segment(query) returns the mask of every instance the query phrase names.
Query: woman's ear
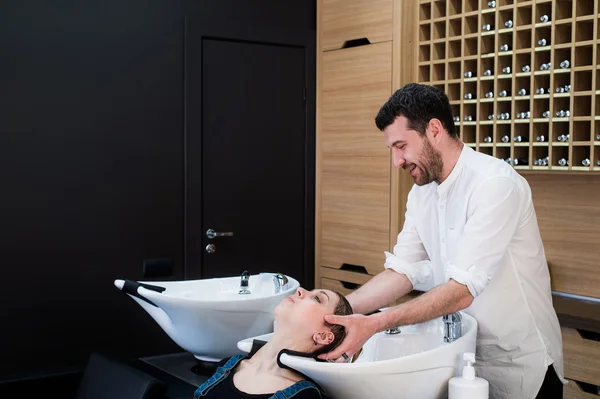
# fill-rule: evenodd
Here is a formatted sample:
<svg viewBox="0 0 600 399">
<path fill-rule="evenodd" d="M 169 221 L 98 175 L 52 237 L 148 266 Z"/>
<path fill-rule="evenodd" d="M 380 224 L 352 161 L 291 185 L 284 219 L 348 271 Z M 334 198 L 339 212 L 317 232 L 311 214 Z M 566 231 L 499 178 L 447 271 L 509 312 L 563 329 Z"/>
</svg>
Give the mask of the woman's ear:
<svg viewBox="0 0 600 399">
<path fill-rule="evenodd" d="M 315 333 L 313 336 L 313 340 L 316 344 L 327 345 L 333 342 L 334 338 L 335 338 L 334 334 L 331 331 L 327 332 Z"/>
</svg>

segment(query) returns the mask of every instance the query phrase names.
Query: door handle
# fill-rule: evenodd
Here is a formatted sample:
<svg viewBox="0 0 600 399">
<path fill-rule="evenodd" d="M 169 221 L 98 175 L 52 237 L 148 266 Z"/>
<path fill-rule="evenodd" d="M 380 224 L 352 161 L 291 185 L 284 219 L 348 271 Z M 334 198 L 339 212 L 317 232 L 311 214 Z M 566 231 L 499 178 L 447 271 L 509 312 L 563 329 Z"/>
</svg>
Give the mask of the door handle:
<svg viewBox="0 0 600 399">
<path fill-rule="evenodd" d="M 233 232 L 217 232 L 212 229 L 208 229 L 210 230 L 207 230 L 206 234 L 209 239 L 213 239 L 216 237 L 233 236 Z"/>
</svg>

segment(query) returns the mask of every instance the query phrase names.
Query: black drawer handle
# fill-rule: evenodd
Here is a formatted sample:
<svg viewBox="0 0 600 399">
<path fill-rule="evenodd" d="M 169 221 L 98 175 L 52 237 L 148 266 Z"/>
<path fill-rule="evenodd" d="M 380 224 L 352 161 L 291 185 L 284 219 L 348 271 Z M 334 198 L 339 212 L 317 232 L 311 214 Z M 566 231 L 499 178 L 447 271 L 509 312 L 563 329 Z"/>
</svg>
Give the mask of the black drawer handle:
<svg viewBox="0 0 600 399">
<path fill-rule="evenodd" d="M 354 265 L 346 263 L 344 263 L 339 270 L 349 271 L 351 272 L 363 274 L 369 274 L 366 268 L 362 266 Z"/>
<path fill-rule="evenodd" d="M 354 39 L 346 41 L 344 43 L 342 47 L 344 49 L 349 48 L 362 46 L 371 44 L 369 40 L 366 38 L 360 38 L 358 39 Z"/>
</svg>

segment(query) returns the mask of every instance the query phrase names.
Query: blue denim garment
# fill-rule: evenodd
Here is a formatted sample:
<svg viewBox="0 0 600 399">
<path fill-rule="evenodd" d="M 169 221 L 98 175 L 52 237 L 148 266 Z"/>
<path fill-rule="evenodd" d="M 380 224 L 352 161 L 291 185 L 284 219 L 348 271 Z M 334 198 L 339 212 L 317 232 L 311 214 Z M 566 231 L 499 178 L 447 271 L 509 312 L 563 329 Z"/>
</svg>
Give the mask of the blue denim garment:
<svg viewBox="0 0 600 399">
<path fill-rule="evenodd" d="M 241 360 L 246 357 L 243 355 L 237 355 L 232 357 L 222 366 L 218 368 L 211 378 L 198 387 L 194 393 L 194 397 L 197 398 L 205 396 L 212 388 L 228 377 L 231 372 Z M 315 389 L 318 391 L 320 396 L 322 396 L 319 388 L 314 383 L 304 380 L 296 383 L 289 387 L 274 393 L 270 399 L 285 399 L 294 397 L 298 393 L 306 389 Z"/>
</svg>

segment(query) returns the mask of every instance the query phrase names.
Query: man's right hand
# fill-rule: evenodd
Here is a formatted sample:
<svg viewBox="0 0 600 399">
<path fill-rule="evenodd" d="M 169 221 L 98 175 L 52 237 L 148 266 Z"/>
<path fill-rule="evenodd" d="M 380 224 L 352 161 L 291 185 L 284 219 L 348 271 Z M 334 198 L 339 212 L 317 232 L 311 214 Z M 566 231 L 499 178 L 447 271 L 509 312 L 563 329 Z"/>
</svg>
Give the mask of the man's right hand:
<svg viewBox="0 0 600 399">
<path fill-rule="evenodd" d="M 336 360 L 342 357 L 344 353 L 350 358 L 359 351 L 370 337 L 378 331 L 374 317 L 358 314 L 346 315 L 348 316 L 330 315 L 325 315 L 325 321 L 331 324 L 344 325 L 346 332 L 346 336 L 340 345 L 339 345 L 331 352 L 319 355 L 319 359 L 328 360 Z"/>
</svg>

